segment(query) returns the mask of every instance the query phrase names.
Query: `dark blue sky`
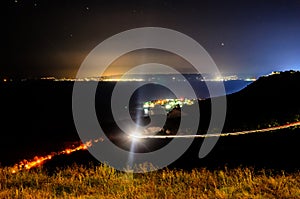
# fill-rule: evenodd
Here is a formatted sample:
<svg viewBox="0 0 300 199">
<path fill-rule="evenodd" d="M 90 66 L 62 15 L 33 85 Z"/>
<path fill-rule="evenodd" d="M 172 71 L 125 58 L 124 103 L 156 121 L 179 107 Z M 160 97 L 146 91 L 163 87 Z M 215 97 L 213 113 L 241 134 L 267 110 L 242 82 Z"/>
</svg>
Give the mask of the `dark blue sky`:
<svg viewBox="0 0 300 199">
<path fill-rule="evenodd" d="M 293 0 L 251 1 L 175 1 L 167 0 L 127 1 L 53 0 L 11 0 L 1 2 L 3 11 L 2 15 L 4 36 L 2 37 L 3 61 L 1 65 L 0 76 L 9 76 L 24 77 L 41 76 L 74 77 L 78 68 L 85 57 L 95 46 L 105 39 L 115 34 L 128 29 L 147 26 L 156 26 L 174 29 L 190 36 L 198 41 L 210 54 L 222 72 L 238 74 L 245 74 L 257 76 L 276 70 L 300 70 L 300 1 Z"/>
</svg>

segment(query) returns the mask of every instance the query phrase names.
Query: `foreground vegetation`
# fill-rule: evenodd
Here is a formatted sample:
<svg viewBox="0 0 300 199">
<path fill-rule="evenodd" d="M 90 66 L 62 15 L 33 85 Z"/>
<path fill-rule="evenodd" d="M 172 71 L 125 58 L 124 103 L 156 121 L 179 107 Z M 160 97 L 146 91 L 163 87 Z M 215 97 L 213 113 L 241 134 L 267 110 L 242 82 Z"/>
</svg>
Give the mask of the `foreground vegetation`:
<svg viewBox="0 0 300 199">
<path fill-rule="evenodd" d="M 114 169 L 104 165 L 86 168 L 74 165 L 74 166 L 53 172 L 52 174 L 47 173 L 45 169 L 39 169 L 28 171 L 24 171 L 12 174 L 10 168 L 2 168 L 0 172 L 0 198 L 300 198 L 300 171 L 288 174 L 281 172 L 276 172 L 261 170 L 257 171 L 251 168 L 224 169 L 211 171 L 206 169 L 195 169 L 191 171 L 177 170 L 171 170 L 167 169 L 143 174 L 136 174 L 119 172 Z"/>
</svg>

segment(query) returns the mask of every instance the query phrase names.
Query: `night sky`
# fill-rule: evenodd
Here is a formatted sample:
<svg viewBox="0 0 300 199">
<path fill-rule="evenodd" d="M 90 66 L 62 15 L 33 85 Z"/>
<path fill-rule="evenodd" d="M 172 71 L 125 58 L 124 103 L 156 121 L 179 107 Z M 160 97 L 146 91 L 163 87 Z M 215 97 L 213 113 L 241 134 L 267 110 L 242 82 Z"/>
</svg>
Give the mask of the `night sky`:
<svg viewBox="0 0 300 199">
<path fill-rule="evenodd" d="M 196 40 L 207 50 L 223 73 L 244 74 L 256 76 L 269 73 L 275 70 L 300 70 L 300 1 L 292 0 L 286 0 L 260 1 L 256 0 L 234 1 L 176 1 L 168 0 L 124 1 L 56 0 L 11 0 L 1 1 L 2 35 L 2 59 L 0 71 L 0 76 L 17 77 L 37 77 L 44 76 L 67 77 L 74 77 L 81 63 L 90 51 L 101 42 L 107 38 L 122 31 L 138 27 L 153 26 L 169 28 L 176 30 L 188 35 Z M 151 56 L 160 52 L 149 52 L 145 51 L 144 54 Z"/>
</svg>

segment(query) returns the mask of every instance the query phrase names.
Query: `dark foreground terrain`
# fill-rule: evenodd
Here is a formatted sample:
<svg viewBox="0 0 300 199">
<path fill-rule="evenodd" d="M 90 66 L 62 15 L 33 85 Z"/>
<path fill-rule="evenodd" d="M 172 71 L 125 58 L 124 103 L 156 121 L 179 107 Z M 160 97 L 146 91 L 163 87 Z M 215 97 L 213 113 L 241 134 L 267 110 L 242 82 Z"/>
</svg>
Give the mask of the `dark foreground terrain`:
<svg viewBox="0 0 300 199">
<path fill-rule="evenodd" d="M 21 160 L 46 155 L 53 151 L 59 151 L 71 146 L 79 144 L 80 140 L 74 126 L 72 114 L 72 82 L 34 81 L 1 84 L 0 92 L 2 121 L 1 128 L 0 163 L 4 166 L 12 165 Z M 221 137 L 215 147 L 208 156 L 202 159 L 198 159 L 198 154 L 203 138 L 197 138 L 183 156 L 173 163 L 170 167 L 189 169 L 201 167 L 215 168 L 243 166 L 251 166 L 261 168 L 296 170 L 300 168 L 300 163 L 298 159 L 300 134 L 299 128 L 279 130 L 274 132 L 225 137 Z M 290 71 L 261 78 L 244 89 L 227 97 L 227 115 L 223 132 L 233 132 L 248 129 L 257 129 L 284 124 L 299 120 L 300 109 L 298 93 L 300 89 L 300 76 L 299 72 Z M 114 124 L 109 108 L 110 106 L 109 89 L 96 94 L 96 109 L 100 122 L 109 137 L 120 131 Z M 75 162 L 81 164 L 98 163 L 87 151 L 80 151 L 72 154 L 59 156 L 46 163 L 45 167 L 52 168 L 69 165 Z M 210 99 L 199 101 L 201 114 L 199 133 L 205 132 L 210 117 Z M 173 117 L 171 112 L 164 128 L 174 130 L 181 117 Z M 172 139 L 151 141 L 151 139 L 146 142 L 155 143 L 150 145 L 153 149 L 158 148 Z M 106 87 L 113 88 L 113 84 L 109 83 Z M 185 116 L 189 117 L 187 112 Z"/>
</svg>

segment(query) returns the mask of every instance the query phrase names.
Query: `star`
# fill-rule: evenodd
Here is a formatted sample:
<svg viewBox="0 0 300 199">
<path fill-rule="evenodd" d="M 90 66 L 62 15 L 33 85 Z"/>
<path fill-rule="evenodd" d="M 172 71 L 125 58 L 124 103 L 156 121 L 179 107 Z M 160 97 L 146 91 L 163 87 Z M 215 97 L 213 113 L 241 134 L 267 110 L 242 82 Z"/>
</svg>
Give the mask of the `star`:
<svg viewBox="0 0 300 199">
<path fill-rule="evenodd" d="M 221 46 L 224 47 L 225 45 L 225 43 L 221 42 Z"/>
</svg>

